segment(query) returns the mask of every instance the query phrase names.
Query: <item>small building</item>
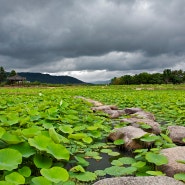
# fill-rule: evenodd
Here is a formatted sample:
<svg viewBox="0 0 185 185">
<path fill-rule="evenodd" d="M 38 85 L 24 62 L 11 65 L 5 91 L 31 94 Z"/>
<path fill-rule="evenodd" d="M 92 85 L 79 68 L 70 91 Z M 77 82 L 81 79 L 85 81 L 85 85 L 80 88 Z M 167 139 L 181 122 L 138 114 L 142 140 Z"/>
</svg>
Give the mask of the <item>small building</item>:
<svg viewBox="0 0 185 185">
<path fill-rule="evenodd" d="M 26 78 L 18 75 L 17 73 L 16 75 L 9 77 L 7 77 L 7 80 L 9 80 L 11 84 L 23 84 L 24 81 L 25 83 L 26 79 Z"/>
</svg>

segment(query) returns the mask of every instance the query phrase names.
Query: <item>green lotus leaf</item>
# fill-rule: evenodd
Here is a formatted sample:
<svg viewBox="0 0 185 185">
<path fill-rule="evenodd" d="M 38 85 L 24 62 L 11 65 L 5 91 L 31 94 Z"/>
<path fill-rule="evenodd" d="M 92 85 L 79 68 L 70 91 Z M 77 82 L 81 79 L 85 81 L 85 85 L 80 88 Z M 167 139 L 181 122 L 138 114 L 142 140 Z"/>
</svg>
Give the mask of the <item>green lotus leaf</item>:
<svg viewBox="0 0 185 185">
<path fill-rule="evenodd" d="M 84 138 L 88 136 L 87 135 L 83 133 L 77 133 L 75 134 L 71 134 L 67 137 L 70 139 L 72 139 L 79 140 Z"/>
<path fill-rule="evenodd" d="M 35 164 L 37 168 L 50 168 L 52 164 L 52 159 L 46 156 L 45 156 L 38 154 L 36 155 L 35 155 L 33 159 L 34 163 Z"/>
<path fill-rule="evenodd" d="M 108 153 L 107 154 L 112 152 L 112 150 L 110 149 L 101 149 L 100 152 L 104 153 Z"/>
<path fill-rule="evenodd" d="M 74 167 L 70 169 L 70 171 L 75 172 L 85 172 L 84 168 L 80 165 L 76 165 L 78 166 L 74 166 Z"/>
<path fill-rule="evenodd" d="M 18 150 L 22 155 L 23 157 L 27 158 L 35 154 L 36 153 L 35 149 L 30 146 L 27 142 L 22 142 L 24 143 L 20 143 L 15 145 L 11 145 L 10 148 Z"/>
<path fill-rule="evenodd" d="M 164 139 L 169 143 L 173 143 L 172 139 L 168 136 L 164 134 L 161 133 L 160 135 L 161 135 L 163 139 Z"/>
<path fill-rule="evenodd" d="M 78 164 L 84 166 L 84 167 L 89 166 L 89 162 L 84 159 L 84 158 L 77 156 L 75 156 L 75 158 L 78 162 Z"/>
<path fill-rule="evenodd" d="M 132 164 L 136 162 L 134 158 L 128 157 L 124 157 L 117 159 L 124 164 Z"/>
<path fill-rule="evenodd" d="M 114 143 L 116 145 L 123 145 L 124 144 L 124 140 L 122 139 L 117 139 L 119 140 L 115 140 Z"/>
<path fill-rule="evenodd" d="M 42 176 L 38 176 L 40 177 L 33 177 L 31 181 L 32 181 L 34 185 L 52 185 L 53 183 L 44 177 Z"/>
<path fill-rule="evenodd" d="M 160 171 L 146 171 L 147 174 L 154 176 L 164 176 L 165 174 Z"/>
<path fill-rule="evenodd" d="M 59 135 L 55 130 L 53 127 L 51 128 L 49 128 L 49 134 L 52 140 L 57 144 L 61 143 L 60 142 L 59 136 L 57 135 Z"/>
<path fill-rule="evenodd" d="M 90 137 L 86 137 L 82 139 L 84 142 L 89 144 L 93 142 L 93 139 Z"/>
<path fill-rule="evenodd" d="M 42 175 L 43 176 L 50 181 L 54 182 L 55 183 L 64 182 L 68 180 L 69 179 L 69 175 L 67 171 L 68 170 L 63 169 L 65 168 L 57 167 L 53 167 L 49 169 L 41 169 L 41 171 L 40 171 Z"/>
<path fill-rule="evenodd" d="M 4 128 L 0 127 L 0 138 L 3 136 L 6 131 Z"/>
<path fill-rule="evenodd" d="M 88 151 L 90 152 L 86 152 L 85 155 L 85 156 L 95 158 L 93 157 L 99 156 L 99 153 L 98 152 L 94 152 Z"/>
<path fill-rule="evenodd" d="M 14 172 L 10 173 L 11 174 L 5 176 L 5 180 L 8 182 L 13 183 L 18 185 L 19 184 L 24 184 L 25 183 L 25 179 L 22 175 L 17 172 Z"/>
<path fill-rule="evenodd" d="M 107 173 L 103 170 L 96 170 L 94 173 L 98 176 L 105 176 L 106 174 Z"/>
<path fill-rule="evenodd" d="M 174 177 L 176 180 L 180 180 L 185 182 L 185 173 L 177 173 L 179 174 L 175 174 Z"/>
<path fill-rule="evenodd" d="M 111 152 L 107 154 L 110 156 L 119 156 L 121 154 L 118 152 Z"/>
<path fill-rule="evenodd" d="M 15 185 L 15 183 L 11 183 L 6 181 L 0 181 L 0 185 Z"/>
<path fill-rule="evenodd" d="M 135 163 L 132 163 L 132 166 L 137 168 L 141 168 L 145 166 L 146 164 L 146 162 L 140 161 L 139 161 Z"/>
<path fill-rule="evenodd" d="M 25 137 L 30 138 L 40 134 L 41 132 L 41 131 L 40 127 L 30 127 L 32 128 L 23 129 L 22 132 Z"/>
<path fill-rule="evenodd" d="M 59 160 L 63 159 L 68 161 L 70 157 L 70 153 L 69 152 L 63 145 L 59 144 L 56 144 L 51 142 L 46 144 L 48 145 L 47 148 L 46 152 L 52 155 L 57 159 Z"/>
<path fill-rule="evenodd" d="M 1 138 L 2 140 L 9 144 L 17 144 L 23 142 L 23 141 L 19 136 L 12 134 L 9 132 L 5 132 Z"/>
<path fill-rule="evenodd" d="M 167 156 L 166 158 L 164 155 L 152 153 L 153 152 L 148 152 L 145 157 L 147 161 L 155 164 L 159 166 L 160 165 L 167 164 L 168 162 Z"/>
<path fill-rule="evenodd" d="M 22 161 L 22 157 L 21 153 L 16 150 L 8 148 L 4 148 L 6 149 L 1 149 L 0 152 L 0 170 L 6 170 L 10 171 L 17 168 L 20 163 L 21 165 Z"/>
<path fill-rule="evenodd" d="M 31 173 L 31 169 L 27 166 L 25 166 L 18 170 L 19 173 L 25 177 L 30 177 Z"/>
<path fill-rule="evenodd" d="M 114 176 L 120 176 L 127 175 L 131 175 L 138 169 L 134 167 L 126 167 L 128 168 L 117 166 L 111 166 L 113 167 L 106 168 L 104 171 L 108 174 Z"/>
<path fill-rule="evenodd" d="M 111 163 L 112 165 L 117 166 L 122 166 L 124 164 L 118 160 L 113 160 Z"/>
<path fill-rule="evenodd" d="M 19 121 L 19 116 L 14 114 L 15 113 L 9 113 L 8 116 L 8 122 L 7 120 L 6 125 L 11 126 L 17 124 Z"/>
<path fill-rule="evenodd" d="M 66 181 L 68 182 L 64 182 L 63 185 L 76 185 L 75 182 L 71 181 Z"/>
<path fill-rule="evenodd" d="M 87 182 L 96 180 L 97 176 L 95 173 L 90 172 L 86 171 L 88 172 L 85 172 L 81 173 L 83 172 L 79 173 L 74 173 L 71 175 L 73 179 L 74 178 L 75 178 L 80 181 Z"/>
<path fill-rule="evenodd" d="M 34 147 L 41 151 L 45 151 L 47 148 L 48 144 L 53 142 L 50 138 L 44 135 L 39 135 L 37 136 L 33 137 L 35 138 L 29 138 L 28 141 L 29 144 Z"/>
<path fill-rule="evenodd" d="M 159 139 L 161 137 L 154 135 L 147 135 L 143 137 L 139 140 L 146 142 L 153 142 Z"/>
<path fill-rule="evenodd" d="M 63 125 L 58 128 L 64 133 L 67 133 L 72 134 L 73 132 L 73 130 L 70 125 Z"/>
</svg>

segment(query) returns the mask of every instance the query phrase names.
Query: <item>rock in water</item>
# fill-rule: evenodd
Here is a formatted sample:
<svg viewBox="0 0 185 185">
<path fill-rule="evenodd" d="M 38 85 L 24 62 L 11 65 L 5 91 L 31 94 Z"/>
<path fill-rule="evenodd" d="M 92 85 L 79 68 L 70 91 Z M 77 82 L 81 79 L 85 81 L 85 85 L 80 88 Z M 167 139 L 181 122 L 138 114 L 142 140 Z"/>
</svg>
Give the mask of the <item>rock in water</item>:
<svg viewBox="0 0 185 185">
<path fill-rule="evenodd" d="M 183 182 L 179 181 L 169 177 L 165 176 L 160 176 L 156 177 L 152 176 L 147 176 L 149 177 L 128 177 L 112 178 L 104 179 L 97 182 L 92 185 L 185 185 Z"/>
<path fill-rule="evenodd" d="M 185 173 L 185 164 L 178 162 L 179 161 L 185 161 L 185 146 L 179 146 L 177 147 L 176 147 L 164 149 L 161 150 L 161 154 L 162 154 L 168 158 L 168 164 L 163 165 L 158 167 L 156 167 L 168 176 L 172 177 L 177 173 Z"/>
<path fill-rule="evenodd" d="M 124 146 L 127 150 L 131 150 L 136 149 L 143 148 L 150 145 L 150 143 L 145 143 L 141 142 L 138 138 L 139 138 L 147 134 L 148 133 L 142 130 L 142 129 L 131 126 L 127 126 L 125 127 L 117 128 L 113 130 L 113 132 L 108 136 L 108 140 L 109 139 L 113 141 L 120 139 L 123 139 L 125 141 Z"/>
</svg>

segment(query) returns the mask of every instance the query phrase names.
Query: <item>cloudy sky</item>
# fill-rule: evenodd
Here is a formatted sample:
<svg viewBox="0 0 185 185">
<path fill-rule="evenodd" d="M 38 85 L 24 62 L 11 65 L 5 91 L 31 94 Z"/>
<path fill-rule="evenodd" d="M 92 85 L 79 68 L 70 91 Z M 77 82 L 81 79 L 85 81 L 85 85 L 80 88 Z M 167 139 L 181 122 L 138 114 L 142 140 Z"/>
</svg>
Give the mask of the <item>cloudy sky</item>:
<svg viewBox="0 0 185 185">
<path fill-rule="evenodd" d="M 149 72 L 162 72 L 165 68 L 185 70 L 185 0 L 0 0 L 0 66 L 3 66 L 6 71 L 16 70 L 18 72 L 39 72 L 57 75 L 70 75 L 84 81 L 108 80 L 116 76 L 139 73 L 144 71 Z"/>
</svg>

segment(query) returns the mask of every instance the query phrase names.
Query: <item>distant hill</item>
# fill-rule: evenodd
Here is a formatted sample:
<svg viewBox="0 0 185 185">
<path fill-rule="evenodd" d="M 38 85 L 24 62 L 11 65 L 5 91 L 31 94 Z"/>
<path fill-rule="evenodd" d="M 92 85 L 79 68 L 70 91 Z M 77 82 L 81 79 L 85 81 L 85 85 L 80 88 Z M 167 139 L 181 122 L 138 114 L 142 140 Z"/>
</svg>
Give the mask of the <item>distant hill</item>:
<svg viewBox="0 0 185 185">
<path fill-rule="evenodd" d="M 79 80 L 73 77 L 69 76 L 54 76 L 47 74 L 38 73 L 24 72 L 19 72 L 18 74 L 23 77 L 26 77 L 27 81 L 33 82 L 37 81 L 42 83 L 59 84 L 85 84 L 85 82 Z"/>
<path fill-rule="evenodd" d="M 105 84 L 109 84 L 111 81 L 111 80 L 108 80 L 104 81 L 100 81 L 90 82 L 93 84 L 101 84 L 99 85 L 103 84 L 101 85 Z"/>
</svg>

